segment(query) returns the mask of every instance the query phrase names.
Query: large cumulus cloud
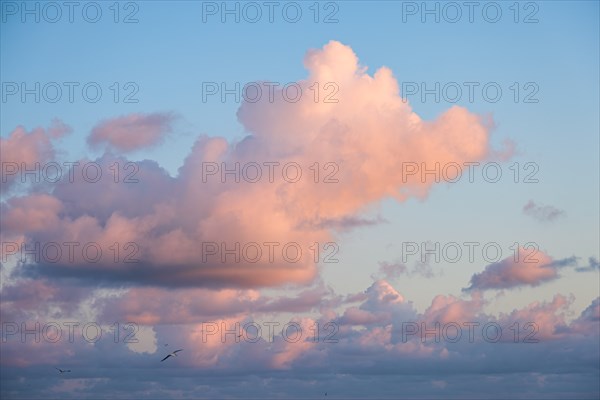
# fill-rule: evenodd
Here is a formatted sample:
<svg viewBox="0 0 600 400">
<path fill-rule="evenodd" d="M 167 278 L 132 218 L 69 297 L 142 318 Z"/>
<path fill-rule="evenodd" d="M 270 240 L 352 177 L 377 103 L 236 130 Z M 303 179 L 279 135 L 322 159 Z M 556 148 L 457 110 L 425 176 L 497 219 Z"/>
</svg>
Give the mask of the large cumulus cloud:
<svg viewBox="0 0 600 400">
<path fill-rule="evenodd" d="M 402 201 L 411 196 L 425 196 L 433 183 L 403 176 L 403 162 L 434 163 L 480 161 L 492 155 L 489 126 L 479 117 L 460 107 L 453 107 L 433 121 L 423 121 L 400 96 L 396 79 L 388 68 L 382 67 L 370 76 L 350 47 L 333 40 L 321 49 L 309 51 L 304 61 L 309 77 L 297 83 L 305 94 L 296 102 L 285 101 L 280 89 L 276 89 L 273 103 L 266 95 L 256 102 L 243 102 L 237 115 L 249 135 L 238 143 L 231 143 L 220 137 L 199 137 L 176 177 L 172 177 L 152 160 L 129 165 L 127 159 L 107 153 L 94 161 L 105 174 L 93 184 L 76 172 L 73 182 L 62 179 L 47 194 L 32 194 L 10 199 L 2 208 L 2 240 L 18 243 L 77 242 L 81 243 L 96 242 L 105 251 L 98 262 L 90 263 L 78 252 L 67 262 L 39 263 L 27 273 L 71 277 L 117 284 L 253 288 L 288 283 L 305 284 L 316 279 L 318 258 L 308 250 L 317 242 L 320 247 L 333 240 L 336 227 L 348 225 L 347 221 L 361 220 L 361 213 L 382 199 L 392 197 Z M 156 142 L 171 125 L 170 114 L 127 115 L 100 124 L 90 135 L 91 144 L 105 141 L 123 151 Z M 263 252 L 271 250 L 263 243 L 279 242 L 273 259 L 265 254 L 256 263 L 233 258 L 209 260 L 202 255 L 202 243 L 223 243 L 228 248 L 258 242 Z M 266 177 L 254 183 L 207 174 L 207 163 L 231 169 L 238 164 L 271 163 L 279 163 L 273 181 Z M 316 83 L 321 86 L 331 82 L 339 89 L 338 102 L 315 101 L 308 88 Z M 135 263 L 114 262 L 114 253 L 105 250 L 115 243 L 135 251 Z M 295 183 L 280 178 L 282 165 L 300 165 L 304 176 Z M 303 253 L 292 262 L 284 255 L 283 246 L 289 242 L 300 248 Z M 322 182 L 326 172 L 335 172 L 335 182 Z M 318 180 L 309 173 L 316 162 L 321 175 Z M 114 165 L 121 170 L 120 183 L 115 183 Z M 124 181 L 125 168 L 138 180 Z M 82 165 L 93 160 L 80 160 Z"/>
</svg>

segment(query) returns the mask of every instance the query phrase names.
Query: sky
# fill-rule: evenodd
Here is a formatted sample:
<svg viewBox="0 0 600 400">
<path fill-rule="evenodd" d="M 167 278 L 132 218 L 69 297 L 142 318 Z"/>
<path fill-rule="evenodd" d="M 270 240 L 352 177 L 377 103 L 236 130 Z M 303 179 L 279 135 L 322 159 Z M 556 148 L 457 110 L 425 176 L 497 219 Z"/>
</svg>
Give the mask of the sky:
<svg viewBox="0 0 600 400">
<path fill-rule="evenodd" d="M 0 398 L 142 399 L 298 398 L 473 399 L 597 399 L 600 395 L 600 172 L 600 9 L 598 1 L 425 2 L 401 1 L 4 1 L 0 1 L 0 326 Z"/>
</svg>

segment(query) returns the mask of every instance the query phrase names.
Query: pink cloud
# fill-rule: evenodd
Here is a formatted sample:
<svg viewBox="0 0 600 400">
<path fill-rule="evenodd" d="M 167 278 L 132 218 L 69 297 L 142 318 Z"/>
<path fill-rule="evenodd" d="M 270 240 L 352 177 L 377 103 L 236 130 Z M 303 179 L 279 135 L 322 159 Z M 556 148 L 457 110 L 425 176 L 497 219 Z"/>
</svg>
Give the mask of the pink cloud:
<svg viewBox="0 0 600 400">
<path fill-rule="evenodd" d="M 411 303 L 406 301 L 402 295 L 388 282 L 384 280 L 376 280 L 365 292 L 364 301 L 357 307 L 348 307 L 338 321 L 343 325 L 364 325 L 370 327 L 390 322 L 394 319 L 401 320 L 414 316 L 415 313 Z"/>
<path fill-rule="evenodd" d="M 438 322 L 444 324 L 459 321 L 459 323 L 463 321 L 476 321 L 482 309 L 484 303 L 481 295 L 475 294 L 471 300 L 465 300 L 452 296 L 437 295 L 433 300 L 431 305 L 424 314 L 425 320 L 431 322 Z"/>
<path fill-rule="evenodd" d="M 470 282 L 471 284 L 467 290 L 507 289 L 523 285 L 536 286 L 544 282 L 558 278 L 558 274 L 551 257 L 540 251 L 532 254 L 531 250 L 520 248 L 518 253 L 519 255 L 516 261 L 514 255 L 487 266 L 484 271 L 473 275 Z"/>
<path fill-rule="evenodd" d="M 403 177 L 403 163 L 410 162 L 424 163 L 430 165 L 481 160 L 491 155 L 488 124 L 485 120 L 460 107 L 453 107 L 433 121 L 423 121 L 400 96 L 397 81 L 388 68 L 383 67 L 370 76 L 350 48 L 333 40 L 322 49 L 309 51 L 304 64 L 309 70 L 309 78 L 298 83 L 304 93 L 312 93 L 310 86 L 332 83 L 338 91 L 336 103 L 316 102 L 312 96 L 304 96 L 296 103 L 283 101 L 270 103 L 266 96 L 255 103 L 243 103 L 238 112 L 238 120 L 252 133 L 257 142 L 270 150 L 270 154 L 290 154 L 289 159 L 300 162 L 335 162 L 339 167 L 339 184 L 309 188 L 307 183 L 296 185 L 286 192 L 289 204 L 299 210 L 302 220 L 325 223 L 333 219 L 341 219 L 362 210 L 366 205 L 389 196 L 402 200 L 412 196 L 425 197 L 433 181 L 423 182 L 419 176 Z M 283 91 L 276 88 L 275 98 L 283 98 Z"/>
<path fill-rule="evenodd" d="M 489 123 L 459 107 L 452 108 L 433 121 L 424 121 L 399 97 L 397 80 L 386 67 L 369 76 L 349 47 L 333 41 L 322 49 L 310 51 L 304 60 L 310 76 L 300 84 L 306 94 L 312 84 L 337 83 L 339 103 L 315 102 L 307 95 L 298 103 L 244 103 L 237 116 L 252 135 L 236 144 L 221 138 L 200 137 L 175 178 L 151 161 L 138 163 L 137 184 L 113 184 L 111 175 L 92 185 L 82 181 L 57 183 L 50 194 L 37 193 L 11 198 L 1 206 L 2 237 L 31 242 L 94 241 L 106 249 L 115 243 L 135 242 L 139 247 L 140 264 L 114 263 L 110 252 L 98 263 L 88 263 L 77 254 L 75 263 L 38 265 L 36 279 L 23 279 L 2 288 L 2 321 L 24 319 L 35 313 L 67 318 L 81 305 L 94 305 L 103 321 L 130 321 L 158 328 L 161 340 L 185 347 L 179 365 L 220 372 L 266 369 L 338 374 L 393 371 L 394 376 L 440 371 L 473 373 L 488 368 L 513 368 L 506 361 L 517 360 L 519 371 L 538 370 L 541 353 L 559 365 L 562 360 L 550 347 L 492 345 L 488 343 L 422 343 L 419 337 L 401 344 L 398 333 L 405 321 L 450 323 L 498 321 L 505 328 L 534 321 L 539 327 L 538 338 L 548 342 L 562 340 L 584 355 L 572 360 L 597 360 L 597 350 L 589 344 L 598 337 L 599 304 L 597 299 L 570 325 L 566 320 L 571 300 L 558 294 L 551 302 L 534 303 L 497 318 L 483 313 L 484 300 L 476 290 L 469 299 L 447 295 L 435 295 L 425 313 L 416 312 L 411 302 L 387 281 L 379 279 L 362 293 L 342 297 L 319 286 L 290 295 L 295 286 L 284 286 L 286 296 L 268 298 L 257 289 L 266 286 L 312 283 L 320 271 L 310 251 L 293 266 L 278 256 L 276 262 L 203 262 L 199 250 L 200 242 L 297 242 L 306 250 L 315 242 L 334 241 L 336 231 L 371 223 L 363 213 L 387 196 L 403 201 L 412 196 L 426 197 L 434 182 L 422 182 L 417 175 L 404 182 L 401 162 L 408 160 L 419 163 L 478 161 L 497 154 L 489 144 Z M 75 345 L 20 343 L 16 334 L 9 345 L 3 345 L 2 365 L 21 366 L 74 362 L 87 369 L 90 358 L 105 371 L 117 365 L 149 373 L 162 366 L 159 354 L 135 355 L 108 335 L 107 343 Z M 202 341 L 201 320 L 221 320 L 229 327 L 280 312 L 321 314 L 293 319 L 308 333 L 316 322 L 336 321 L 340 326 L 337 345 L 300 341 L 294 344 L 280 339 L 273 343 L 221 342 L 220 336 L 210 336 L 208 342 Z M 335 162 L 339 167 L 337 184 L 316 184 L 309 179 L 294 184 L 261 182 L 256 184 L 213 181 L 203 182 L 202 163 L 209 162 L 244 163 L 254 161 L 299 162 L 306 172 L 313 163 Z M 98 125 L 89 140 L 94 145 L 105 143 L 119 151 L 137 150 L 160 142 L 172 121 L 137 116 L 121 117 Z M 557 278 L 558 263 L 542 252 L 534 263 L 506 259 L 491 265 L 471 279 L 471 289 L 509 288 L 521 285 L 535 285 Z M 13 158 L 32 161 L 54 158 L 50 130 L 30 144 L 24 131 L 5 140 L 22 143 L 27 151 Z M 133 285 L 125 294 L 106 300 L 95 299 L 79 281 L 61 280 L 62 276 L 86 279 L 96 285 L 103 279 L 115 286 Z M 107 153 L 96 161 L 106 169 L 116 161 L 128 161 Z M 399 265 L 383 268 L 392 277 L 404 271 Z"/>
<path fill-rule="evenodd" d="M 501 324 L 508 325 L 516 322 L 520 323 L 525 334 L 530 334 L 538 340 L 546 340 L 560 338 L 566 335 L 560 332 L 565 330 L 568 325 L 565 318 L 569 307 L 574 299 L 566 297 L 562 295 L 555 295 L 551 302 L 534 302 L 519 310 L 515 310 L 508 314 L 501 314 L 499 321 Z M 529 326 L 525 328 L 525 324 L 533 324 Z"/>
<path fill-rule="evenodd" d="M 386 281 L 377 281 L 366 290 L 367 296 L 358 307 L 341 308 L 340 313 L 349 317 L 358 310 L 366 316 L 378 316 L 375 320 L 345 320 L 352 325 L 367 325 L 369 329 L 355 329 L 341 324 L 335 336 L 339 343 L 316 342 L 312 340 L 316 323 L 321 327 L 321 340 L 328 334 L 323 322 L 331 321 L 331 315 L 316 317 L 295 317 L 290 321 L 298 324 L 304 333 L 300 341 L 283 340 L 279 330 L 275 330 L 275 342 L 269 343 L 265 337 L 255 342 L 246 341 L 246 336 L 253 337 L 254 332 L 242 332 L 243 326 L 258 319 L 266 320 L 263 312 L 237 313 L 241 306 L 259 304 L 261 299 L 256 291 L 223 290 L 216 292 L 200 289 L 181 290 L 170 294 L 164 289 L 131 290 L 122 299 L 122 308 L 111 314 L 117 302 L 94 302 L 106 309 L 106 325 L 131 318 L 139 324 L 174 324 L 155 327 L 160 351 L 148 355 L 134 354 L 121 344 L 114 343 L 112 334 L 107 334 L 94 347 L 83 341 L 80 326 L 76 330 L 76 342 L 72 344 L 65 338 L 57 343 L 27 341 L 20 343 L 20 334 L 12 335 L 4 346 L 2 366 L 18 366 L 67 364 L 76 368 L 90 358 L 104 366 L 117 365 L 125 360 L 132 366 L 144 366 L 150 371 L 164 355 L 163 342 L 185 349 L 180 358 L 173 360 L 177 366 L 224 372 L 289 370 L 297 373 L 310 368 L 314 371 L 343 371 L 351 365 L 352 370 L 368 371 L 377 366 L 386 369 L 408 371 L 429 370 L 433 367 L 450 371 L 467 371 L 488 368 L 498 360 L 517 360 L 522 368 L 535 368 L 540 352 L 551 354 L 560 347 L 556 360 L 561 360 L 565 348 L 570 349 L 569 357 L 582 357 L 591 360 L 597 350 L 599 310 L 597 299 L 570 324 L 566 319 L 573 299 L 558 294 L 549 302 L 535 302 L 496 318 L 482 312 L 483 303 L 478 295 L 465 300 L 452 296 L 436 296 L 425 313 L 408 312 L 410 303 Z M 423 343 L 420 334 L 400 342 L 399 332 L 403 323 L 408 321 L 426 322 L 431 333 L 435 322 L 448 323 L 478 322 L 473 342 L 465 331 L 459 343 L 429 340 Z M 24 285 L 3 292 L 3 298 L 17 307 L 29 309 L 36 303 L 49 303 L 48 314 L 66 306 L 67 299 L 60 288 L 41 281 L 27 290 Z M 502 327 L 503 335 L 499 344 L 484 340 L 481 327 L 492 322 Z M 3 321 L 27 321 L 30 328 L 35 321 L 3 312 Z M 522 344 L 523 339 L 533 330 L 528 323 L 535 323 L 535 344 Z M 220 328 L 216 334 L 207 334 L 203 323 L 214 322 Z M 233 330 L 236 325 L 245 336 L 241 339 L 231 332 L 223 338 L 222 328 Z M 512 346 L 515 323 L 519 324 L 519 343 Z M 206 319 L 190 323 L 192 314 L 200 315 Z M 61 320 L 78 321 L 67 314 L 60 315 Z M 533 367 L 525 364 L 531 358 Z M 53 320 L 40 318 L 40 323 Z M 294 329 L 290 329 L 289 335 L 294 336 Z M 7 307 L 3 300 L 3 311 Z"/>
<path fill-rule="evenodd" d="M 107 321 L 116 320 L 125 320 L 148 325 L 185 323 L 194 324 L 218 318 L 240 318 L 244 316 L 255 314 L 261 315 L 271 313 L 308 313 L 320 308 L 330 302 L 335 302 L 340 299 L 321 286 L 316 286 L 299 292 L 295 295 L 266 296 L 253 289 L 223 289 L 215 290 L 200 288 L 181 288 L 176 291 L 154 287 L 138 287 L 129 289 L 124 295 L 104 300 L 102 319 Z"/>
<path fill-rule="evenodd" d="M 384 315 L 378 315 L 369 311 L 363 310 L 357 307 L 351 307 L 346 309 L 341 319 L 341 323 L 345 324 L 354 325 L 371 325 L 385 320 Z"/>
<path fill-rule="evenodd" d="M 257 291 L 251 290 L 221 289 L 217 291 L 205 289 L 181 289 L 174 291 L 159 288 L 144 287 L 131 289 L 121 297 L 106 300 L 103 319 L 109 320 L 125 320 L 146 325 L 190 323 L 198 323 L 216 318 L 238 318 L 252 310 L 264 302 Z"/>
<path fill-rule="evenodd" d="M 71 263 L 40 266 L 39 272 L 80 277 L 94 282 L 101 279 L 114 284 L 137 283 L 165 286 L 250 288 L 311 283 L 318 275 L 318 263 L 323 261 L 324 248 L 317 262 L 310 249 L 316 242 L 320 246 L 334 241 L 335 230 L 349 228 L 369 222 L 362 214 L 389 196 L 402 201 L 412 196 L 424 197 L 435 182 L 424 182 L 416 175 L 407 180 L 402 171 L 402 162 L 433 163 L 479 161 L 492 155 L 489 125 L 484 119 L 460 107 L 453 107 L 432 121 L 423 121 L 400 96 L 397 81 L 388 68 L 383 67 L 370 76 L 351 48 L 338 42 L 330 42 L 321 49 L 309 51 L 305 61 L 309 78 L 298 83 L 305 94 L 297 103 L 285 102 L 281 90 L 276 91 L 274 104 L 263 98 L 255 103 L 242 103 L 237 116 L 250 135 L 238 143 L 229 143 L 222 138 L 199 137 L 176 177 L 171 177 L 154 162 L 136 163 L 138 183 L 116 184 L 108 173 L 97 183 L 60 181 L 54 188 L 55 208 L 42 208 L 47 215 L 36 217 L 38 221 L 54 221 L 51 226 L 34 232 L 9 225 L 6 234 L 24 234 L 31 241 L 64 241 L 97 242 L 104 248 L 113 244 L 135 242 L 139 248 L 137 264 L 115 263 L 107 250 L 99 262 L 90 264 L 80 257 Z M 167 114 L 135 114 L 100 123 L 89 138 L 91 145 L 105 142 L 118 150 L 128 151 L 156 143 L 171 126 L 172 117 Z M 203 260 L 201 243 L 214 242 L 231 246 L 275 241 L 282 245 L 296 242 L 303 251 L 299 260 L 290 264 L 279 251 L 273 261 L 262 258 L 259 262 Z M 281 179 L 281 166 L 274 183 L 265 178 L 256 183 L 222 181 L 218 175 L 207 180 L 203 166 L 209 162 L 232 166 L 252 162 L 260 164 L 272 161 L 284 165 L 294 162 L 301 166 L 304 178 L 294 184 Z M 334 82 L 339 92 L 337 104 L 314 100 L 309 88 L 315 84 L 322 85 Z M 105 170 L 118 161 L 122 167 L 126 160 L 107 153 L 96 161 Z M 3 216 L 16 215 L 18 206 L 10 204 L 2 210 Z M 323 183 L 324 177 L 333 170 L 338 183 Z M 320 178 L 315 182 L 311 166 L 319 165 Z"/>
<path fill-rule="evenodd" d="M 103 143 L 107 144 L 112 148 L 121 152 L 128 152 L 145 148 L 158 144 L 164 138 L 166 134 L 170 132 L 174 117 L 170 114 L 159 113 L 145 114 L 136 113 L 108 120 L 103 121 L 94 127 L 88 139 L 88 143 L 92 146 L 97 146 Z"/>
<path fill-rule="evenodd" d="M 71 132 L 71 128 L 59 120 L 53 120 L 52 124 L 48 129 L 40 128 L 36 128 L 28 133 L 23 126 L 19 126 L 6 138 L 0 138 L 1 181 L 2 192 L 6 192 L 13 187 L 15 183 L 24 181 L 26 182 L 31 181 L 31 177 L 23 175 L 25 171 L 36 171 L 36 165 L 51 161 L 56 157 L 56 151 L 52 142 Z M 37 170 L 40 171 L 40 166 L 37 166 Z"/>
<path fill-rule="evenodd" d="M 0 224 L 4 232 L 10 232 L 17 235 L 21 234 L 52 230 L 60 220 L 59 213 L 63 207 L 61 201 L 49 194 L 40 193 L 21 197 L 13 197 L 8 199 L 6 204 L 2 205 L 4 210 L 2 220 Z"/>
</svg>

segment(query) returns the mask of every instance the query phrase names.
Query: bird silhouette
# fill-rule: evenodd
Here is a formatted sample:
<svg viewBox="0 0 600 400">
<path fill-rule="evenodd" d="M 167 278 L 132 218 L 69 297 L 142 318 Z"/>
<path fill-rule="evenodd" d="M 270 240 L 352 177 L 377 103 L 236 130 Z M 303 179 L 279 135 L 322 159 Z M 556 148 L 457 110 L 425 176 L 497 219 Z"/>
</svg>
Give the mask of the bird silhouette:
<svg viewBox="0 0 600 400">
<path fill-rule="evenodd" d="M 71 370 L 63 370 L 55 367 L 55 369 L 59 371 L 60 374 L 67 372 L 71 372 Z"/>
<path fill-rule="evenodd" d="M 161 360 L 161 362 L 164 361 L 170 357 L 176 357 L 178 352 L 182 351 L 184 349 L 179 349 L 177 350 L 176 350 L 169 354 Z"/>
</svg>

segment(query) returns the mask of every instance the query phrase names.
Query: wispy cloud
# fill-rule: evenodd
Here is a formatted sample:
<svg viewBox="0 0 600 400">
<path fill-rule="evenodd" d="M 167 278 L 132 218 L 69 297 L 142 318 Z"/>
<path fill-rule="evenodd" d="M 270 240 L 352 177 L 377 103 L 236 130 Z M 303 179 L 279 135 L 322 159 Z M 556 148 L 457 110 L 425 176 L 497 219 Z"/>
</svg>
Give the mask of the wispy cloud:
<svg viewBox="0 0 600 400">
<path fill-rule="evenodd" d="M 584 272 L 599 271 L 600 269 L 600 263 L 597 258 L 593 257 L 589 257 L 588 260 L 588 265 L 584 266 L 578 266 L 574 269 L 579 272 Z"/>
<path fill-rule="evenodd" d="M 551 222 L 557 219 L 566 215 L 565 211 L 557 208 L 550 205 L 540 205 L 536 204 L 532 199 L 523 207 L 523 213 L 541 222 Z"/>
<path fill-rule="evenodd" d="M 428 260 L 424 262 L 416 262 L 410 270 L 407 265 L 401 262 L 395 262 L 379 261 L 379 269 L 377 275 L 372 275 L 373 279 L 383 279 L 392 281 L 396 280 L 402 276 L 412 277 L 417 276 L 428 278 L 432 278 L 436 275 L 433 270 L 433 269 Z"/>
</svg>

